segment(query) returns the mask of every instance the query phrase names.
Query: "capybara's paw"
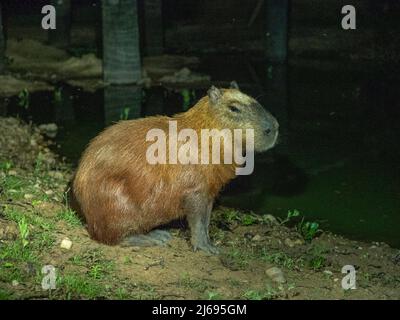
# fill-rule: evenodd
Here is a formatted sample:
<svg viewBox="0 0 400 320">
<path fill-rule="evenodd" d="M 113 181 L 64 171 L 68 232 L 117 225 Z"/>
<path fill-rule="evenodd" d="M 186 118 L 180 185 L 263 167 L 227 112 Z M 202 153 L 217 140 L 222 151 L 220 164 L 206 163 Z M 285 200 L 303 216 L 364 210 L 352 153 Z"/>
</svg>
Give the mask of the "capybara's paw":
<svg viewBox="0 0 400 320">
<path fill-rule="evenodd" d="M 209 242 L 205 242 L 207 243 L 197 244 L 193 245 L 193 250 L 196 251 L 201 250 L 207 253 L 217 255 L 215 254 L 219 254 L 219 249 L 215 246 Z"/>
<path fill-rule="evenodd" d="M 158 229 L 156 229 L 151 231 L 146 235 L 160 241 L 167 242 L 172 238 L 172 236 L 169 231 Z"/>
<path fill-rule="evenodd" d="M 138 235 L 132 235 L 127 237 L 121 244 L 123 246 L 137 246 L 141 247 L 156 246 L 166 246 L 167 242 L 172 238 L 171 234 L 167 231 L 163 230 L 154 230 L 146 234 Z"/>
</svg>

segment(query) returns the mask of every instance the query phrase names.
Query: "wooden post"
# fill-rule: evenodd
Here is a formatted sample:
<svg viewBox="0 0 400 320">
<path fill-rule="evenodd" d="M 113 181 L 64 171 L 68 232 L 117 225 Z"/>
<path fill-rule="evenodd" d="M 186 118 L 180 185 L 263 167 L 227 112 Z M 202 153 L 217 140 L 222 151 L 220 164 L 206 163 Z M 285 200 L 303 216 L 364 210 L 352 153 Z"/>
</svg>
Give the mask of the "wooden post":
<svg viewBox="0 0 400 320">
<path fill-rule="evenodd" d="M 0 2 L 0 74 L 3 74 L 5 69 L 5 39 L 3 27 L 2 10 L 2 5 Z"/>
<path fill-rule="evenodd" d="M 71 24 L 71 0 L 51 0 L 50 4 L 54 6 L 56 10 L 56 30 L 49 29 L 48 37 L 49 43 L 53 45 L 61 48 L 65 48 L 69 46 L 70 42 Z"/>
<path fill-rule="evenodd" d="M 159 55 L 163 53 L 163 43 L 164 37 L 163 33 L 162 10 L 162 0 L 145 0 L 144 3 L 144 12 L 145 34 L 145 52 L 147 56 L 155 55 Z"/>
<path fill-rule="evenodd" d="M 138 82 L 141 78 L 141 67 L 139 43 L 138 11 L 137 0 L 102 0 L 102 6 L 103 50 L 103 74 L 105 82 L 111 84 L 133 84 Z"/>
<path fill-rule="evenodd" d="M 289 0 L 266 0 L 266 55 L 268 60 L 272 62 L 278 63 L 282 63 L 286 62 L 287 58 L 288 50 L 288 22 L 289 4 Z"/>
</svg>

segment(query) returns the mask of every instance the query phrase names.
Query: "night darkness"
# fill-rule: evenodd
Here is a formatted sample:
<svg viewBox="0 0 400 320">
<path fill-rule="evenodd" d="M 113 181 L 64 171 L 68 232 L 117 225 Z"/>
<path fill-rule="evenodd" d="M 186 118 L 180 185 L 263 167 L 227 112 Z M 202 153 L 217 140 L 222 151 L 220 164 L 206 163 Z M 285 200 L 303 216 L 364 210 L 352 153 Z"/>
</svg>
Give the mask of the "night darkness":
<svg viewBox="0 0 400 320">
<path fill-rule="evenodd" d="M 219 300 L 400 299 L 400 71 L 400 0 L 203 0 L 102 0 L 94 1 L 56 0 L 2 0 L 0 10 L 0 300 L 38 299 Z M 224 157 L 232 150 L 233 163 L 200 163 L 200 133 L 212 129 L 228 131 L 217 154 Z M 186 136 L 176 143 L 177 159 L 174 163 L 172 123 L 198 137 Z M 166 147 L 150 154 L 149 131 L 162 129 L 157 144 L 166 139 Z M 173 312 L 160 306 L 152 311 L 153 315 Z M 254 166 L 249 174 L 238 174 L 237 169 Z M 246 145 L 252 131 L 254 147 Z M 199 162 L 181 163 L 189 156 Z M 237 138 L 236 128 L 246 133 Z"/>
</svg>

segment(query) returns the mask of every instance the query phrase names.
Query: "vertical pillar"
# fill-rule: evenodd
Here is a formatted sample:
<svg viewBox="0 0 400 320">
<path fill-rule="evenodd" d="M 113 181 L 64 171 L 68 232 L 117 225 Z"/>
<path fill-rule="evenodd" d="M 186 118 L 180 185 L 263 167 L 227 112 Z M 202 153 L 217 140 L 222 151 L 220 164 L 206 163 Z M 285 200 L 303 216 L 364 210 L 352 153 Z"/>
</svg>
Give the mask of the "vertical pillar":
<svg viewBox="0 0 400 320">
<path fill-rule="evenodd" d="M 285 63 L 287 59 L 288 49 L 288 24 L 289 4 L 289 0 L 266 0 L 266 56 L 269 61 L 277 63 Z"/>
<path fill-rule="evenodd" d="M 69 46 L 70 42 L 71 24 L 71 0 L 51 0 L 50 4 L 54 6 L 56 11 L 56 29 L 49 29 L 48 37 L 49 43 L 53 45 L 61 48 L 65 48 Z"/>
<path fill-rule="evenodd" d="M 102 0 L 102 19 L 103 41 L 103 75 L 105 83 L 116 84 L 132 84 L 138 82 L 141 78 L 141 67 L 139 43 L 138 11 L 137 0 Z"/>
</svg>

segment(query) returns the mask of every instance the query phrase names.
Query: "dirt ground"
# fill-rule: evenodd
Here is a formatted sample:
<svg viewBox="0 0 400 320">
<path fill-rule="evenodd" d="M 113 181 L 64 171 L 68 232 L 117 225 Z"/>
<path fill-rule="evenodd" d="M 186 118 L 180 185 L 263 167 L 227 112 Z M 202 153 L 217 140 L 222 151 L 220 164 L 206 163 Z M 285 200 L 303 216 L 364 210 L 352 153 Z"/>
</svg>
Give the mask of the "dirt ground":
<svg viewBox="0 0 400 320">
<path fill-rule="evenodd" d="M 368 243 L 349 240 L 328 232 L 304 233 L 299 226 L 299 217 L 282 221 L 268 214 L 261 216 L 228 208 L 217 207 L 212 214 L 211 236 L 221 251 L 220 255 L 211 256 L 201 252 L 192 252 L 189 243 L 189 233 L 184 222 L 179 221 L 168 227 L 174 238 L 164 247 L 139 248 L 101 245 L 90 239 L 84 225 L 67 206 L 65 192 L 73 170 L 50 151 L 51 147 L 42 137 L 38 129 L 11 118 L 0 118 L 2 137 L 0 143 L 0 187 L 0 299 L 255 299 L 400 299 L 400 251 L 382 243 Z M 356 289 L 346 291 L 342 287 L 342 267 L 350 264 L 356 269 Z M 55 290 L 44 290 L 42 268 L 46 265 L 55 266 L 56 286 Z"/>
</svg>

